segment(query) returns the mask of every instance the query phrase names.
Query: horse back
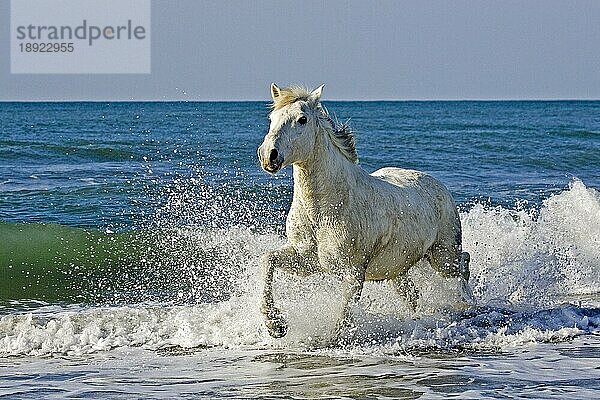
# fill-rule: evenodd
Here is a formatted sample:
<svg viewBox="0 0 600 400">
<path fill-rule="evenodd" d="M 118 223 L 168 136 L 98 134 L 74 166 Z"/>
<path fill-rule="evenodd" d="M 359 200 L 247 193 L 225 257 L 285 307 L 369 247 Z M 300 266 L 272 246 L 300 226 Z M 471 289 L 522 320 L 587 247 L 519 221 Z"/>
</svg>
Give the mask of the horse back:
<svg viewBox="0 0 600 400">
<path fill-rule="evenodd" d="M 445 186 L 440 181 L 428 174 L 420 171 L 390 167 L 385 167 L 372 173 L 371 176 L 383 181 L 396 187 L 400 197 L 407 200 L 401 200 L 403 203 L 410 198 L 413 208 L 419 209 L 418 203 L 426 208 L 430 208 L 440 218 L 452 221 L 457 219 L 458 215 L 453 197 Z"/>
<path fill-rule="evenodd" d="M 448 190 L 440 181 L 428 174 L 420 171 L 393 167 L 384 167 L 372 173 L 371 176 L 378 178 L 401 189 L 408 188 L 429 192 L 433 195 L 452 198 Z"/>
</svg>

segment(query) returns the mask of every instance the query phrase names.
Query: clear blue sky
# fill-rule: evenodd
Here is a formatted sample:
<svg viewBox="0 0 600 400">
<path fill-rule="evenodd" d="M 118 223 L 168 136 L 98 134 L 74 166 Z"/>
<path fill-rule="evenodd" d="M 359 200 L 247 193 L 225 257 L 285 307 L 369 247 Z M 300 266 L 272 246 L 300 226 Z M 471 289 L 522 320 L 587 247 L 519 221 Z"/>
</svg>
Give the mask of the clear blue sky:
<svg viewBox="0 0 600 400">
<path fill-rule="evenodd" d="M 517 1 L 306 1 L 259 1 L 157 0 L 152 2 L 152 73 L 148 75 L 11 75 L 9 57 L 9 0 L 0 0 L 0 100 L 168 100 L 175 99 L 198 100 L 269 99 L 268 85 L 273 81 L 282 85 L 297 83 L 313 86 L 326 83 L 324 97 L 328 99 L 475 99 L 600 98 L 600 1 L 521 0 Z"/>
</svg>

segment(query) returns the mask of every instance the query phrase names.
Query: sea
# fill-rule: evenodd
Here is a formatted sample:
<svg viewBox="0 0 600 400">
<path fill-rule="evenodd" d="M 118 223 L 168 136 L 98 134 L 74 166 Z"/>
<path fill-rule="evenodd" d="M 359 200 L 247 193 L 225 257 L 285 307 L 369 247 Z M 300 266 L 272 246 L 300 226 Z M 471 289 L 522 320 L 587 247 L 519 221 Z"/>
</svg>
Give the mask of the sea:
<svg viewBox="0 0 600 400">
<path fill-rule="evenodd" d="M 414 313 L 387 282 L 366 283 L 360 302 L 353 309 L 354 325 L 342 343 L 330 340 L 341 305 L 340 278 L 326 274 L 297 277 L 280 272 L 275 275 L 275 300 L 289 321 L 288 335 L 280 340 L 269 337 L 259 310 L 259 257 L 285 243 L 285 218 L 291 202 L 292 180 L 290 167 L 271 177 L 259 168 L 256 151 L 268 129 L 267 102 L 0 102 L 0 399 L 101 399 L 227 398 L 336 399 L 371 398 L 392 399 L 503 398 L 583 399 L 600 398 L 600 101 L 461 101 L 324 102 L 339 122 L 347 121 L 356 133 L 360 167 L 370 172 L 388 165 L 430 172 L 450 189 L 458 206 L 463 228 L 463 248 L 471 254 L 471 287 L 475 302 L 467 308 L 456 305 L 457 282 L 439 277 L 424 260 L 409 272 L 422 296 Z"/>
</svg>

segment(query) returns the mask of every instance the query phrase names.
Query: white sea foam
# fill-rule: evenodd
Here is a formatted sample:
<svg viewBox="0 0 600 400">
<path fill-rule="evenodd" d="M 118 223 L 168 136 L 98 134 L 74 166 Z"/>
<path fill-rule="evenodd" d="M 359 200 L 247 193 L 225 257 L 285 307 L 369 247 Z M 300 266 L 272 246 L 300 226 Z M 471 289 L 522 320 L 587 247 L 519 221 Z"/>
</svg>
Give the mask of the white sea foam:
<svg viewBox="0 0 600 400">
<path fill-rule="evenodd" d="M 452 310 L 457 291 L 457 283 L 437 277 L 426 263 L 420 263 L 412 274 L 422 294 L 417 314 L 412 314 L 388 283 L 367 283 L 361 301 L 354 311 L 356 324 L 350 343 L 352 351 L 397 355 L 423 348 L 509 349 L 531 343 L 566 340 L 579 335 L 600 332 L 600 313 L 598 293 L 600 282 L 600 197 L 597 191 L 575 180 L 569 189 L 546 200 L 539 210 L 511 209 L 478 205 L 462 215 L 465 249 L 471 253 L 472 283 L 477 306 L 465 311 Z M 119 307 L 42 307 L 34 312 L 5 315 L 0 318 L 0 356 L 67 354 L 87 354 L 124 346 L 137 346 L 153 349 L 175 346 L 185 348 L 205 347 L 246 348 L 320 348 L 330 337 L 341 305 L 338 279 L 322 274 L 300 278 L 277 273 L 275 287 L 276 301 L 289 320 L 289 334 L 283 339 L 275 340 L 268 336 L 258 309 L 258 259 L 265 250 L 281 245 L 283 239 L 275 235 L 259 235 L 248 229 L 239 228 L 211 231 L 186 228 L 185 233 L 206 249 L 221 248 L 232 263 L 240 267 L 241 276 L 233 282 L 238 286 L 229 300 L 214 303 L 187 305 L 141 304 Z M 579 301 L 589 302 L 582 307 Z"/>
<path fill-rule="evenodd" d="M 541 307 L 553 305 L 571 296 L 597 295 L 600 289 L 600 193 L 592 188 L 586 188 L 580 180 L 574 180 L 569 189 L 544 201 L 540 210 L 513 210 L 500 207 L 486 207 L 478 204 L 462 216 L 464 248 L 472 254 L 472 288 L 481 304 L 497 301 L 523 306 Z"/>
</svg>

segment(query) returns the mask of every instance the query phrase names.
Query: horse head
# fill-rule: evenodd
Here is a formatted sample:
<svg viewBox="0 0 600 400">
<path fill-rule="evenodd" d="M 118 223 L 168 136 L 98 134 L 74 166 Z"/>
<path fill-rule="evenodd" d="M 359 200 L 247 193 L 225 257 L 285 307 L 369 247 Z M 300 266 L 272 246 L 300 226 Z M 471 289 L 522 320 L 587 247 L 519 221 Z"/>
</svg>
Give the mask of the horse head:
<svg viewBox="0 0 600 400">
<path fill-rule="evenodd" d="M 258 155 L 262 168 L 266 171 L 274 174 L 287 165 L 305 162 L 311 155 L 314 149 L 317 131 L 320 123 L 319 119 L 326 115 L 319 104 L 324 84 L 311 92 L 301 87 L 279 88 L 274 82 L 271 86 L 271 93 L 273 101 L 271 106 L 272 110 L 269 115 L 270 124 L 268 132 L 258 150 Z"/>
</svg>

